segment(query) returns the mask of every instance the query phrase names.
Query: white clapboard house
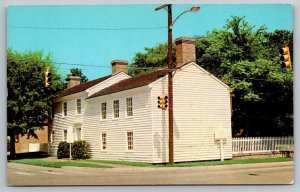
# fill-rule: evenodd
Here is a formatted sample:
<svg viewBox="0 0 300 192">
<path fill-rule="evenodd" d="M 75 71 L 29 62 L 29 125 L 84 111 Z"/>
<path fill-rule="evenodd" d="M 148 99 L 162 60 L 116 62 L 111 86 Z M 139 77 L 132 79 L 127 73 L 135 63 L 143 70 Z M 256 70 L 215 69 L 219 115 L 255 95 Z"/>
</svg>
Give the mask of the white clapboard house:
<svg viewBox="0 0 300 192">
<path fill-rule="evenodd" d="M 135 161 L 139 162 L 160 163 L 168 162 L 168 110 L 162 110 L 158 108 L 158 96 L 167 95 L 168 91 L 168 70 L 160 70 L 144 75 L 133 77 L 127 76 L 127 61 L 115 60 L 112 64 L 112 74 L 86 83 L 80 83 L 80 77 L 69 77 L 68 87 L 57 96 L 54 101 L 54 116 L 51 134 L 51 142 L 50 153 L 56 156 L 58 143 L 66 140 L 68 129 L 74 131 L 75 140 L 86 140 L 91 145 L 92 158 L 97 159 Z M 231 89 L 218 79 L 196 64 L 195 43 L 194 39 L 184 37 L 176 39 L 176 50 L 177 66 L 173 73 L 174 109 L 174 162 L 209 160 L 220 160 L 220 143 L 216 139 L 216 135 L 223 137 L 223 155 L 224 159 L 232 158 L 231 119 Z"/>
</svg>

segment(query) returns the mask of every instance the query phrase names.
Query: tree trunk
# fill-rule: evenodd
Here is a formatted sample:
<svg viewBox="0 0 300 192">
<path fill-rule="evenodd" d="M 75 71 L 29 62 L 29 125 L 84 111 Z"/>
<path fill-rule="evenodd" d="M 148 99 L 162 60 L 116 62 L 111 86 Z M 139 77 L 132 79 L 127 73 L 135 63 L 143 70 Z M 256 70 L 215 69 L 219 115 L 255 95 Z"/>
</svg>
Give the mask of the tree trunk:
<svg viewBox="0 0 300 192">
<path fill-rule="evenodd" d="M 15 144 L 15 132 L 12 128 L 9 132 L 10 140 L 10 159 L 15 159 L 16 155 Z"/>
</svg>

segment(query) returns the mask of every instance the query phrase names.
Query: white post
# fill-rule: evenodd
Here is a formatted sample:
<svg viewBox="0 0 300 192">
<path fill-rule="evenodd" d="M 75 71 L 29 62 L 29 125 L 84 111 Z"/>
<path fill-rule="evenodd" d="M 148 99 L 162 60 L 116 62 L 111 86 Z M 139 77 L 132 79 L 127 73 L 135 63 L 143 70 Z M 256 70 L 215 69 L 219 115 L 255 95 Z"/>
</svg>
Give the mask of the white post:
<svg viewBox="0 0 300 192">
<path fill-rule="evenodd" d="M 71 142 L 70 145 L 69 155 L 69 159 L 70 161 L 72 156 L 71 153 Z"/>
<path fill-rule="evenodd" d="M 220 149 L 221 161 L 224 161 L 223 146 L 223 139 L 220 139 Z"/>
</svg>

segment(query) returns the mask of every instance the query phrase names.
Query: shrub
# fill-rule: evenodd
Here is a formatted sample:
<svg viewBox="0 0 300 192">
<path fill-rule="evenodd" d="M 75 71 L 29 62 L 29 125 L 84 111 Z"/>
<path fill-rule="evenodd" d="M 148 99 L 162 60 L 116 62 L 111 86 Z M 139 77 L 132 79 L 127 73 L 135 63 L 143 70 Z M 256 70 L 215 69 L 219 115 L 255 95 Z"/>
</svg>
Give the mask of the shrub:
<svg viewBox="0 0 300 192">
<path fill-rule="evenodd" d="M 69 156 L 69 143 L 65 142 L 67 141 L 63 141 L 59 143 L 57 153 L 57 158 L 59 159 L 64 158 L 68 158 Z"/>
<path fill-rule="evenodd" d="M 90 145 L 85 141 L 75 141 L 72 146 L 72 155 L 73 159 L 87 159 L 91 158 L 90 147 Z"/>
</svg>

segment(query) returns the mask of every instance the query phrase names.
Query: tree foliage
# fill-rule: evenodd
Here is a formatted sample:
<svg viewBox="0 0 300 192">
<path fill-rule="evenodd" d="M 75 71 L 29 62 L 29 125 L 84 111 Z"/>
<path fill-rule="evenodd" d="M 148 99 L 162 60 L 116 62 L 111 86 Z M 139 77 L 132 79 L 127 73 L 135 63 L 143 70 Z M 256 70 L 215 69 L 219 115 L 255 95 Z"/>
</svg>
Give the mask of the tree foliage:
<svg viewBox="0 0 300 192">
<path fill-rule="evenodd" d="M 88 79 L 83 73 L 81 69 L 77 68 L 74 68 L 70 69 L 70 71 L 71 73 L 66 76 L 77 76 L 81 77 L 81 82 L 87 82 L 88 80 Z"/>
<path fill-rule="evenodd" d="M 8 49 L 7 52 L 7 86 L 8 90 L 7 105 L 7 125 L 8 133 L 11 137 L 12 144 L 14 145 L 14 136 L 18 134 L 36 137 L 35 130 L 42 128 L 46 121 L 48 116 L 49 105 L 47 103 L 57 92 L 61 90 L 63 86 L 61 80 L 52 64 L 50 55 L 44 56 L 42 52 L 29 52 L 21 53 Z M 52 84 L 46 89 L 44 82 L 46 67 L 49 67 L 52 73 Z M 14 146 L 11 146 L 11 153 L 14 154 Z"/>
<path fill-rule="evenodd" d="M 293 51 L 293 33 L 286 30 L 276 30 L 272 32 L 268 32 L 265 26 L 256 27 L 249 24 L 244 17 L 232 16 L 226 23 L 223 29 L 210 31 L 204 36 L 196 36 L 196 52 L 197 64 L 205 69 L 219 78 L 233 89 L 233 114 L 232 119 L 233 129 L 233 133 L 241 133 L 240 130 L 244 130 L 242 135 L 255 136 L 293 135 L 293 69 L 282 69 L 280 64 L 279 55 L 279 49 L 288 44 L 290 48 L 292 57 Z M 133 74 L 145 73 L 148 70 L 141 67 L 161 67 L 167 65 L 167 50 L 166 43 L 153 48 L 145 48 L 146 53 L 137 53 L 130 68 L 134 68 Z"/>
</svg>

